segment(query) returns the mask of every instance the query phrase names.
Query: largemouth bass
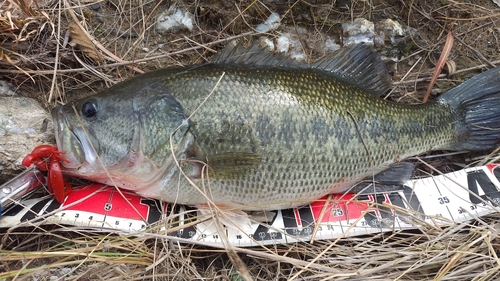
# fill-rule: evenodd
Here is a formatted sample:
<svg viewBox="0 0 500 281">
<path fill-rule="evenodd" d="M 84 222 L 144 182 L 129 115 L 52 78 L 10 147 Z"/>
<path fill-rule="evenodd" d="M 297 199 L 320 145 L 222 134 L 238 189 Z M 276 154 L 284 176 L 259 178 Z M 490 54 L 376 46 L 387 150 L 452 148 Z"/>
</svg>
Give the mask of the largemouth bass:
<svg viewBox="0 0 500 281">
<path fill-rule="evenodd" d="M 500 146 L 500 68 L 494 68 L 472 78 L 427 104 L 409 105 L 385 101 L 376 96 L 390 88 L 390 77 L 380 59 L 366 45 L 347 48 L 312 65 L 301 64 L 253 47 L 246 52 L 240 47 L 225 51 L 211 64 L 157 70 L 125 81 L 86 99 L 54 108 L 52 112 L 58 149 L 66 152 L 67 163 L 62 162 L 65 174 L 80 177 L 134 191 L 143 196 L 181 204 L 203 205 L 210 201 L 220 206 L 249 210 L 270 210 L 302 205 L 331 193 L 344 192 L 357 182 L 383 170 L 407 157 L 434 150 L 488 150 Z"/>
</svg>

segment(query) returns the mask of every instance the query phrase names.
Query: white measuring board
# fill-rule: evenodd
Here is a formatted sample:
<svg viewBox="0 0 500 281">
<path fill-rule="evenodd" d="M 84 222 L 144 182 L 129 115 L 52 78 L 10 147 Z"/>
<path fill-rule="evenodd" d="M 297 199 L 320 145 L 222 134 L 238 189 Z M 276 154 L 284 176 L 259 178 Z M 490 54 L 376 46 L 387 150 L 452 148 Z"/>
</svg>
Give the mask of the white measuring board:
<svg viewBox="0 0 500 281">
<path fill-rule="evenodd" d="M 41 222 L 107 229 L 141 235 L 147 232 L 163 233 L 188 239 L 213 243 L 223 243 L 227 241 L 239 247 L 288 243 L 299 241 L 320 240 L 408 229 L 417 229 L 422 227 L 443 226 L 466 221 L 485 215 L 500 211 L 500 163 L 480 167 L 470 168 L 447 174 L 425 178 L 411 180 L 400 186 L 400 191 L 372 194 L 336 194 L 328 196 L 303 207 L 275 211 L 267 213 L 268 219 L 263 222 L 253 222 L 245 232 L 234 227 L 216 227 L 214 220 L 191 207 L 170 204 L 140 197 L 132 193 L 123 191 L 124 197 L 114 188 L 98 184 L 81 187 L 69 194 L 62 205 L 50 197 L 25 200 L 20 203 L 25 207 L 17 206 L 4 214 L 0 221 L 0 228 L 6 228 L 16 226 L 27 220 L 34 221 L 41 215 L 45 218 Z"/>
</svg>

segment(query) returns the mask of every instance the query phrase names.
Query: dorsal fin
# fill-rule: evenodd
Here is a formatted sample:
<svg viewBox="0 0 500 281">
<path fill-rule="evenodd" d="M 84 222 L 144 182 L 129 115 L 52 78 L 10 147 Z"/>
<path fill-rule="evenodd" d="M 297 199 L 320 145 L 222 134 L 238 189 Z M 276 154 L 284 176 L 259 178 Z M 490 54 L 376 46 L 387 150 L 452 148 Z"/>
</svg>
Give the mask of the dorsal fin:
<svg viewBox="0 0 500 281">
<path fill-rule="evenodd" d="M 368 92 L 379 96 L 389 90 L 392 85 L 392 78 L 380 56 L 375 52 L 371 46 L 363 44 L 357 44 L 357 45 L 345 47 L 334 53 L 318 61 L 311 65 L 312 68 L 326 71 L 332 73 L 335 77 L 340 78 Z"/>
<path fill-rule="evenodd" d="M 261 47 L 259 41 L 254 42 L 251 46 L 247 48 L 243 47 L 242 43 L 238 43 L 234 46 L 233 41 L 228 43 L 224 49 L 220 52 L 218 52 L 212 62 L 216 64 L 240 64 L 260 66 L 288 67 L 297 68 L 306 68 L 311 67 L 307 64 L 299 62 L 292 58 L 281 53 L 277 54 L 270 51 L 264 47 Z"/>
<path fill-rule="evenodd" d="M 296 61 L 290 57 L 283 54 L 277 54 L 259 46 L 259 41 L 256 41 L 248 48 L 243 47 L 241 43 L 235 45 L 230 42 L 222 51 L 217 54 L 212 63 L 219 64 L 242 64 L 256 66 L 285 67 L 288 68 L 304 68 L 315 69 L 328 72 L 334 77 L 344 81 L 349 84 L 356 86 L 372 94 L 379 96 L 389 90 L 392 83 L 392 79 L 379 55 L 375 52 L 371 46 L 361 44 L 345 47 L 310 65 L 305 63 Z"/>
</svg>

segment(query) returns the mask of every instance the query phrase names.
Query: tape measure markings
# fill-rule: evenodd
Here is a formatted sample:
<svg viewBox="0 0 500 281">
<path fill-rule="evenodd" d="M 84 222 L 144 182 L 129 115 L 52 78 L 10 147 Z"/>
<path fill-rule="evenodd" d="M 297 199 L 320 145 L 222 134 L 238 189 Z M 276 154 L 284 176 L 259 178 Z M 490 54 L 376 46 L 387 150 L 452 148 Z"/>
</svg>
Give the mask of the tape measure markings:
<svg viewBox="0 0 500 281">
<path fill-rule="evenodd" d="M 310 240 L 313 231 L 318 223 L 315 240 L 327 239 L 414 228 L 419 228 L 421 218 L 426 223 L 444 225 L 454 222 L 462 222 L 499 210 L 500 196 L 500 170 L 497 164 L 474 168 L 469 168 L 452 173 L 426 178 L 412 180 L 403 185 L 400 191 L 387 193 L 355 195 L 351 194 L 339 195 L 332 195 L 331 200 L 324 198 L 303 207 L 276 211 L 273 219 L 266 224 L 253 223 L 248 234 L 227 226 L 223 232 L 233 244 L 239 246 L 249 246 L 263 244 L 276 244 Z M 201 214 L 193 208 L 163 203 L 159 201 L 141 198 L 129 192 L 123 192 L 125 198 L 117 195 L 112 187 L 96 192 L 102 185 L 92 185 L 74 191 L 67 199 L 63 206 L 74 205 L 54 214 L 47 222 L 75 225 L 86 227 L 97 227 L 112 228 L 130 232 L 144 231 L 148 224 L 159 223 L 170 229 L 190 223 Z M 223 243 L 222 238 L 211 219 L 197 224 L 178 229 L 172 235 L 195 240 L 214 243 Z M 40 199 L 38 202 L 30 201 L 29 210 L 41 215 L 61 207 L 55 200 Z M 23 210 L 10 216 L 8 220 L 0 219 L 0 227 L 7 227 L 17 221 L 11 218 L 17 216 L 19 222 L 36 217 L 30 212 Z M 403 210 L 423 213 L 413 218 Z M 75 203 L 91 193 L 97 193 L 83 202 Z M 325 211 L 321 221 L 319 219 L 323 210 Z M 168 221 L 162 218 L 173 218 Z"/>
</svg>

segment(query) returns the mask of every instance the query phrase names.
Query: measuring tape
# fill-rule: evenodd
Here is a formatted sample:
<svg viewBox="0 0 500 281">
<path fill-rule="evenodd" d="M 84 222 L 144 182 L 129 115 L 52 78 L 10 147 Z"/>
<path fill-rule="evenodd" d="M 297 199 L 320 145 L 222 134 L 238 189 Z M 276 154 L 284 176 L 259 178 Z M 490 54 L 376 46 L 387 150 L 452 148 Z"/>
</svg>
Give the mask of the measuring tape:
<svg viewBox="0 0 500 281">
<path fill-rule="evenodd" d="M 43 216 L 41 223 L 53 223 L 77 226 L 105 228 L 139 235 L 146 231 L 157 231 L 184 238 L 205 242 L 222 244 L 228 241 L 238 247 L 289 243 L 299 241 L 319 240 L 433 226 L 443 226 L 466 221 L 489 214 L 500 211 L 500 164 L 493 164 L 484 166 L 466 169 L 451 173 L 419 179 L 410 180 L 401 186 L 399 191 L 373 194 L 338 194 L 327 196 L 303 207 L 267 212 L 268 217 L 265 222 L 253 222 L 247 230 L 224 226 L 218 227 L 212 217 L 203 214 L 194 208 L 147 199 L 125 191 L 119 192 L 114 188 L 99 184 L 94 184 L 76 189 L 68 195 L 64 203 L 60 204 L 51 197 L 26 200 L 19 202 L 17 206 L 6 212 L 0 220 L 0 227 L 6 228 L 20 225 L 24 221 L 34 221 Z"/>
</svg>

